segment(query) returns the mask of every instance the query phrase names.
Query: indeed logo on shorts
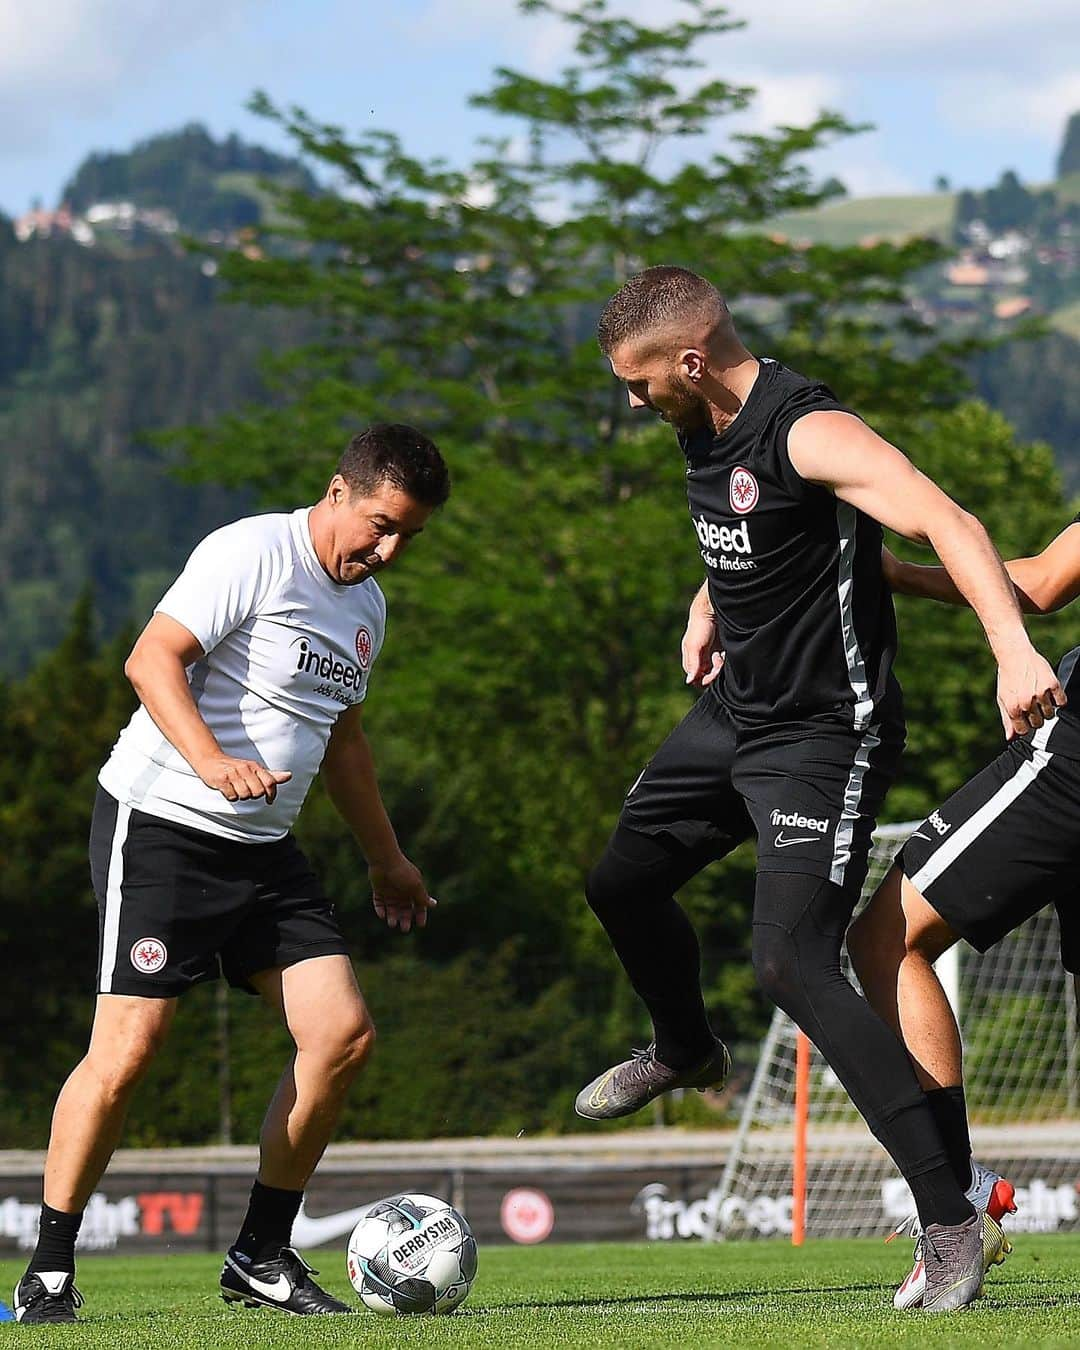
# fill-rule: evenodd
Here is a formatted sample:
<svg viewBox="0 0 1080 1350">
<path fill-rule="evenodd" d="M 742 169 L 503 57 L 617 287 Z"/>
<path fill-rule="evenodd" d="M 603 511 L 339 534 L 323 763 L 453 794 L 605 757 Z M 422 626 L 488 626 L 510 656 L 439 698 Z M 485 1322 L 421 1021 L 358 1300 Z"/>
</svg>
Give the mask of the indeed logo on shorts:
<svg viewBox="0 0 1080 1350">
<path fill-rule="evenodd" d="M 829 826 L 828 819 L 810 818 L 797 813 L 786 814 L 778 810 L 773 810 L 771 817 L 772 826 L 782 826 L 791 828 L 810 829 L 822 834 L 827 833 Z"/>
</svg>

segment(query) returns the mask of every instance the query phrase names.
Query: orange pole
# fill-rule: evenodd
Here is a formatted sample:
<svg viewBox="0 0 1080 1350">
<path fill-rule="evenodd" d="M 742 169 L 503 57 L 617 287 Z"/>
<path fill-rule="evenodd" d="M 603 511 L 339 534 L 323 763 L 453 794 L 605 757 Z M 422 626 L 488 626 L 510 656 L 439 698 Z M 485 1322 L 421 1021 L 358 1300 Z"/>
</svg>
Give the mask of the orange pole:
<svg viewBox="0 0 1080 1350">
<path fill-rule="evenodd" d="M 809 1108 L 811 1046 L 808 1038 L 800 1029 L 796 1035 L 796 1064 L 793 1169 L 792 1245 L 801 1246 L 805 1240 L 807 1186 L 806 1166 L 807 1162 L 807 1132 Z"/>
</svg>

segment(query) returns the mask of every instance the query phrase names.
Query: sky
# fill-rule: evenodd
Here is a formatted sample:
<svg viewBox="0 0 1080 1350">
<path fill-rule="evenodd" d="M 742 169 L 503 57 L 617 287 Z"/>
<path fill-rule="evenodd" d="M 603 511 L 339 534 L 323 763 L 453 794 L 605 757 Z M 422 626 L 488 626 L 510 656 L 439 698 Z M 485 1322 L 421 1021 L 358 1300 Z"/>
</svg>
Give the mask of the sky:
<svg viewBox="0 0 1080 1350">
<path fill-rule="evenodd" d="M 0 0 L 0 210 L 17 215 L 35 199 L 55 205 L 67 178 L 91 150 L 126 149 L 139 139 L 198 120 L 218 135 L 233 131 L 274 148 L 287 148 L 277 131 L 244 109 L 255 88 L 348 130 L 390 129 L 415 153 L 467 163 L 478 136 L 513 129 L 466 104 L 469 94 L 488 88 L 492 70 L 500 65 L 551 78 L 570 54 L 568 26 L 547 17 L 523 17 L 512 0 L 274 0 L 55 0 L 33 7 L 20 0 Z M 738 129 L 757 130 L 781 123 L 798 124 L 825 107 L 877 128 L 820 154 L 813 165 L 823 175 L 837 175 L 855 196 L 928 191 L 940 173 L 958 187 L 985 187 L 1010 167 L 1027 183 L 1051 179 L 1066 118 L 1080 107 L 1080 10 L 1077 0 L 953 0 L 773 0 L 767 5 L 731 0 L 730 15 L 748 20 L 746 29 L 714 38 L 707 50 L 709 76 L 756 86 L 760 94 Z M 656 25 L 687 13 L 683 0 L 611 0 L 611 9 Z M 733 122 L 696 150 L 718 149 Z"/>
</svg>

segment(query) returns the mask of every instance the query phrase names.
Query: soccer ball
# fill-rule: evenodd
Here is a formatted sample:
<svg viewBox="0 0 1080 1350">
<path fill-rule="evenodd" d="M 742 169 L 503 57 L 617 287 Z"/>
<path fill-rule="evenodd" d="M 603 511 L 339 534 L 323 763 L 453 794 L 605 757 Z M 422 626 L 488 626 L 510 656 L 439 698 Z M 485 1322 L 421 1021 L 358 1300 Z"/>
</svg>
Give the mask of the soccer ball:
<svg viewBox="0 0 1080 1350">
<path fill-rule="evenodd" d="M 452 1312 L 465 1300 L 477 1272 L 477 1245 L 465 1218 L 445 1201 L 423 1194 L 399 1194 L 375 1203 L 354 1228 L 347 1247 L 347 1268 L 349 1279 L 365 1305 L 378 1313 L 391 1314 Z"/>
</svg>

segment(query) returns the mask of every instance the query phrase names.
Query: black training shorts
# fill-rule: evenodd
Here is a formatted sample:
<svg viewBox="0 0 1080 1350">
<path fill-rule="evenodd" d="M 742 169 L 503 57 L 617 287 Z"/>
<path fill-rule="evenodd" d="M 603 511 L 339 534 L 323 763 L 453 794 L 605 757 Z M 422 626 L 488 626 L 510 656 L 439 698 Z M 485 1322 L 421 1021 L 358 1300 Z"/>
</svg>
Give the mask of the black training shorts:
<svg viewBox="0 0 1080 1350">
<path fill-rule="evenodd" d="M 720 858 L 746 838 L 757 837 L 758 872 L 808 873 L 857 895 L 865 878 L 869 849 L 878 810 L 895 774 L 905 739 L 900 700 L 863 730 L 854 730 L 841 719 L 826 718 L 754 726 L 736 721 L 711 690 L 706 690 L 649 762 L 627 796 L 619 824 L 644 834 L 667 837 L 688 850 L 702 850 Z"/>
<path fill-rule="evenodd" d="M 1080 760 L 1053 753 L 1056 718 L 1035 733 L 1011 741 L 999 756 L 964 785 L 922 823 L 905 845 L 901 855 L 902 869 L 913 885 L 958 935 L 983 952 L 1050 903 L 1056 905 L 1061 923 L 1063 964 L 1073 973 L 1080 969 Z"/>
<path fill-rule="evenodd" d="M 314 956 L 348 953 L 332 907 L 293 836 L 266 843 L 242 843 L 176 824 L 122 805 L 99 787 L 94 807 L 90 840 L 91 875 L 99 911 L 98 992 L 163 998 L 180 995 L 193 985 L 223 973 L 230 983 L 251 992 L 250 977 L 260 971 L 291 965 Z"/>
</svg>

